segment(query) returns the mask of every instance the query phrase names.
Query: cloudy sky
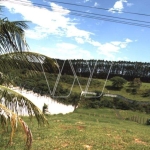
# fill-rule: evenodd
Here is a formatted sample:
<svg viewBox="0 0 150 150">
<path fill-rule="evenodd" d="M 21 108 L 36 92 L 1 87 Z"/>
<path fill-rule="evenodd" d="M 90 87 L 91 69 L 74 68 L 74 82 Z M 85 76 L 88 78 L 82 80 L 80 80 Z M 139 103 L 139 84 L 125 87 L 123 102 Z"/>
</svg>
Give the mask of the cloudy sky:
<svg viewBox="0 0 150 150">
<path fill-rule="evenodd" d="M 150 9 L 149 8 L 150 4 L 150 0 L 80 0 L 73 1 L 69 0 L 59 0 L 55 1 L 47 0 L 1 0 L 0 5 L 6 6 L 3 9 L 3 17 L 8 17 L 10 21 L 20 20 L 24 20 L 28 21 L 29 29 L 25 31 L 26 33 L 26 39 L 29 45 L 31 51 L 40 53 L 49 56 L 53 58 L 68 59 L 93 59 L 116 60 L 139 61 L 146 62 L 150 62 Z M 127 18 L 125 19 L 118 19 L 120 18 Z M 133 25 L 127 25 L 129 24 L 135 24 Z M 148 28 L 143 26 L 149 26 Z M 120 22 L 122 23 L 115 23 Z"/>
</svg>

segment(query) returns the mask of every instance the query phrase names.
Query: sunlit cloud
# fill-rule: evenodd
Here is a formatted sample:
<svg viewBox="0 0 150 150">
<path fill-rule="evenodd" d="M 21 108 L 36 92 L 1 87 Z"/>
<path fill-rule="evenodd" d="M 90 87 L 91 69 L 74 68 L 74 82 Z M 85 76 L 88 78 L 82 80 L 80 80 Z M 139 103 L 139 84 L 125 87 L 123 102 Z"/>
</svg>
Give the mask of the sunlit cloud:
<svg viewBox="0 0 150 150">
<path fill-rule="evenodd" d="M 121 13 L 124 8 L 124 3 L 127 3 L 127 0 L 120 0 L 116 1 L 113 7 L 108 10 L 109 12 L 116 13 L 116 12 Z"/>
<path fill-rule="evenodd" d="M 133 42 L 133 41 L 127 38 L 127 39 L 124 40 L 126 41 L 113 41 L 108 43 L 100 44 L 98 48 L 98 52 L 101 56 L 101 54 L 105 56 L 106 56 L 107 59 L 112 59 L 110 60 L 117 58 L 115 57 L 116 53 L 120 53 L 122 49 L 125 49 L 128 45 L 129 43 Z"/>
</svg>

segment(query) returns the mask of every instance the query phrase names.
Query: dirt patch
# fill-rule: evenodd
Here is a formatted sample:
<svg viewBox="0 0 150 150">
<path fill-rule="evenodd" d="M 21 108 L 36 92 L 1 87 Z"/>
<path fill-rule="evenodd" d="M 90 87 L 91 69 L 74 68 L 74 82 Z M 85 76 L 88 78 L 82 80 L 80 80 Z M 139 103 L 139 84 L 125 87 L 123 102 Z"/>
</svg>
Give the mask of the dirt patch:
<svg viewBox="0 0 150 150">
<path fill-rule="evenodd" d="M 85 126 L 80 126 L 82 125 L 78 126 L 77 125 L 77 129 L 80 131 L 83 131 L 85 128 Z"/>
<path fill-rule="evenodd" d="M 61 126 L 59 127 L 65 130 L 71 129 L 75 129 L 74 128 L 73 126 Z"/>
<path fill-rule="evenodd" d="M 67 143 L 63 143 L 62 146 L 64 148 L 68 146 L 70 144 Z"/>
<path fill-rule="evenodd" d="M 139 139 L 135 139 L 135 143 L 145 145 L 147 145 L 147 143 Z"/>
<path fill-rule="evenodd" d="M 110 134 L 105 134 L 110 137 L 112 135 Z"/>
<path fill-rule="evenodd" d="M 82 124 L 83 125 L 85 123 L 78 121 L 80 122 L 76 122 L 76 124 Z"/>
<path fill-rule="evenodd" d="M 83 131 L 85 128 L 86 127 L 81 125 L 75 126 L 62 126 L 64 125 L 61 126 L 59 127 L 65 130 L 74 129 L 80 130 L 78 131 Z"/>
<path fill-rule="evenodd" d="M 92 148 L 92 146 L 88 145 L 83 145 L 84 149 L 89 150 L 93 149 Z"/>
</svg>

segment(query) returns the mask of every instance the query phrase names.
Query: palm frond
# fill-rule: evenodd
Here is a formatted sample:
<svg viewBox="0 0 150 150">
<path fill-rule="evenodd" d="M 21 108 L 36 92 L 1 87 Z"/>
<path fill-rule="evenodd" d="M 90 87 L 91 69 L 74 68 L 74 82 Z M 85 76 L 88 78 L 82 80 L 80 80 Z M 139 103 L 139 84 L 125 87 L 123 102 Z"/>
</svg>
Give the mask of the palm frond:
<svg viewBox="0 0 150 150">
<path fill-rule="evenodd" d="M 29 70 L 39 71 L 43 71 L 43 67 L 45 72 L 52 70 L 54 72 L 56 72 L 58 70 L 58 66 L 57 65 L 53 59 L 44 55 L 38 53 L 28 52 L 24 52 L 20 53 L 16 52 L 15 53 L 11 53 L 2 55 L 0 55 L 0 71 L 5 71 L 5 69 L 8 73 L 8 70 L 15 69 L 20 69 L 25 68 Z"/>
<path fill-rule="evenodd" d="M 24 115 L 20 113 L 22 112 L 19 112 L 19 110 L 23 110 L 27 112 L 27 113 L 30 117 L 35 116 L 37 120 L 39 125 L 42 123 L 44 124 L 49 122 L 47 120 L 46 118 L 40 109 L 28 99 L 20 94 L 10 89 L 3 86 L 0 86 L 1 97 L 0 98 L 0 103 L 5 106 L 12 111 L 18 115 Z"/>
<path fill-rule="evenodd" d="M 6 107 L 0 103 L 0 116 L 4 118 L 6 122 L 10 122 L 11 127 L 11 131 L 10 138 L 8 144 L 10 144 L 11 146 L 13 139 L 14 133 L 17 126 L 17 122 L 19 121 L 19 122 L 23 128 L 25 132 L 26 136 L 26 145 L 28 149 L 30 149 L 32 144 L 32 133 L 30 129 L 26 123 L 16 114 L 14 113 Z"/>
<path fill-rule="evenodd" d="M 28 114 L 30 117 L 35 116 L 37 120 L 39 125 L 44 124 L 48 124 L 48 122 L 46 118 L 40 109 L 28 99 L 20 94 L 4 86 L 0 86 L 0 118 L 2 126 L 7 127 L 10 122 L 11 127 L 11 131 L 10 138 L 8 144 L 12 145 L 12 142 L 15 130 L 19 121 L 26 135 L 26 145 L 28 149 L 30 149 L 32 144 L 32 133 L 30 129 L 26 123 L 20 118 L 19 113 L 20 115 L 19 110 L 25 110 Z"/>
<path fill-rule="evenodd" d="M 24 35 L 24 30 L 28 28 L 28 27 L 25 21 L 17 21 L 11 22 L 6 18 L 1 19 L 0 17 L 0 54 L 4 54 L 12 52 L 19 52 L 26 51 L 28 48 L 28 46 L 25 40 Z"/>
<path fill-rule="evenodd" d="M 30 129 L 26 123 L 19 117 L 19 121 L 22 126 L 24 131 L 25 131 L 26 137 L 26 145 L 28 149 L 30 149 L 32 144 L 33 136 L 32 138 L 32 133 Z"/>
</svg>

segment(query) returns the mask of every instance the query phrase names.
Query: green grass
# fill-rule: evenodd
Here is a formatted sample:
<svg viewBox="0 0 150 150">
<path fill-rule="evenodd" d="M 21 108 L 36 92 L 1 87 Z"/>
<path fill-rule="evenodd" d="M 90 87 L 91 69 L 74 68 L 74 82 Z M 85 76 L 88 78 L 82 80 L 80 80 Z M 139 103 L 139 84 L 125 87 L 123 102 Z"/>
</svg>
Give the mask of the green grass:
<svg viewBox="0 0 150 150">
<path fill-rule="evenodd" d="M 31 128 L 33 135 L 33 141 L 32 150 L 85 150 L 89 148 L 91 150 L 150 150 L 150 141 L 149 130 L 150 126 L 145 125 L 142 123 L 140 124 L 134 121 L 124 120 L 133 116 L 142 117 L 146 120 L 149 116 L 143 113 L 129 111 L 117 110 L 124 118 L 119 120 L 114 109 L 108 109 L 104 108 L 102 109 L 77 109 L 74 113 L 70 113 L 65 115 L 60 114 L 56 115 L 47 116 L 49 122 L 49 126 L 38 127 L 37 122 L 33 119 L 32 124 L 26 116 L 24 118 Z M 11 147 L 5 148 L 8 150 L 22 150 L 24 145 L 24 141 L 23 134 L 19 128 L 15 135 L 14 140 L 15 144 Z M 0 135 L 0 149 L 3 150 L 5 149 L 4 147 L 7 143 L 6 144 L 8 133 L 0 131 L 2 132 Z"/>
<path fill-rule="evenodd" d="M 103 92 L 106 93 L 113 94 L 117 94 L 125 97 L 126 98 L 139 101 L 150 101 L 150 97 L 143 97 L 142 94 L 146 89 L 150 89 L 150 83 L 142 83 L 141 87 L 137 90 L 137 94 L 128 93 L 126 90 L 129 88 L 130 88 L 128 82 L 124 85 L 122 89 L 118 90 L 115 90 L 111 88 L 110 89 L 112 82 L 108 80 L 106 83 L 106 85 Z M 94 83 L 90 85 L 88 91 L 102 91 L 103 87 L 105 83 L 105 80 L 101 79 L 94 79 Z M 78 84 L 75 84 L 73 87 L 72 91 L 77 93 L 81 93 L 81 90 Z M 71 84 L 64 83 L 63 82 L 62 87 L 67 89 L 71 89 Z M 85 89 L 87 85 L 86 84 L 82 84 L 80 85 L 83 91 L 84 89 L 85 91 Z M 96 84 L 99 83 L 101 84 Z M 97 83 L 95 82 L 97 81 Z"/>
<path fill-rule="evenodd" d="M 111 88 L 112 83 L 109 79 L 108 81 L 107 79 L 106 86 L 105 83 L 106 80 L 102 79 L 92 79 L 88 89 L 90 91 L 102 91 L 104 86 L 104 84 L 105 86 L 105 87 L 103 92 L 106 93 L 112 94 L 116 94 L 126 97 L 126 98 L 135 100 L 140 101 L 150 101 L 150 97 L 143 97 L 142 94 L 146 89 L 150 89 L 150 83 L 142 83 L 141 87 L 137 90 L 137 94 L 133 94 L 126 91 L 128 89 L 133 87 L 129 87 L 129 82 L 128 82 L 124 85 L 122 89 L 118 90 L 113 90 L 115 89 Z M 71 82 L 72 79 L 72 82 L 68 83 L 64 82 L 60 80 L 60 82 L 63 88 L 68 89 L 70 90 L 72 86 L 73 80 L 74 80 L 73 76 L 65 75 L 68 80 L 69 78 Z M 87 87 L 88 78 L 80 77 L 78 77 L 80 85 L 83 91 L 84 89 L 85 91 L 86 85 Z M 77 93 L 81 93 L 81 90 L 78 83 L 76 82 L 73 87 L 73 89 L 72 91 Z"/>
<path fill-rule="evenodd" d="M 117 91 L 113 90 L 109 90 L 109 93 L 114 94 L 118 94 L 125 97 L 129 99 L 131 99 L 139 101 L 150 101 L 150 97 L 143 97 L 142 94 L 145 89 L 150 89 L 150 83 L 142 83 L 141 87 L 137 90 L 137 94 L 136 94 L 129 93 L 125 90 L 129 88 L 128 82 L 127 85 L 126 83 L 122 89 L 118 91 L 116 90 Z M 107 85 L 110 86 L 111 84 L 110 80 Z M 105 92 L 107 93 L 108 92 L 105 87 Z"/>
</svg>

